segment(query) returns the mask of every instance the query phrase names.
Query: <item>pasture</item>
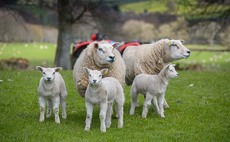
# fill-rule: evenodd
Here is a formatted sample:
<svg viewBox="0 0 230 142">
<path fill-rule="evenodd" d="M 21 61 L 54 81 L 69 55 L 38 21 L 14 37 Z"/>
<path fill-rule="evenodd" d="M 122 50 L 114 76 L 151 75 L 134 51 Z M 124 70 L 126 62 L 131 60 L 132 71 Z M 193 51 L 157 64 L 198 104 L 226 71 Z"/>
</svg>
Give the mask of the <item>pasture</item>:
<svg viewBox="0 0 230 142">
<path fill-rule="evenodd" d="M 187 62 L 192 63 L 201 63 L 211 67 L 201 72 L 195 71 L 179 71 L 179 78 L 171 80 L 167 89 L 166 96 L 170 109 L 165 110 L 166 119 L 161 119 L 156 113 L 150 109 L 146 120 L 141 117 L 143 101 L 143 97 L 140 95 L 140 107 L 137 108 L 134 116 L 129 116 L 130 103 L 129 86 L 125 86 L 125 97 L 126 99 L 124 109 L 124 128 L 120 129 L 117 128 L 117 119 L 113 116 L 111 128 L 108 128 L 106 133 L 101 133 L 99 128 L 100 124 L 99 119 L 99 108 L 95 106 L 92 122 L 92 129 L 88 132 L 84 132 L 85 119 L 86 113 L 84 101 L 77 93 L 73 80 L 72 71 L 62 71 L 61 73 L 66 83 L 68 94 L 66 102 L 67 104 L 67 120 L 61 119 L 61 124 L 59 125 L 54 122 L 54 115 L 43 123 L 39 123 L 39 108 L 37 98 L 37 88 L 41 73 L 33 69 L 34 65 L 42 65 L 43 61 L 48 61 L 48 65 L 52 67 L 52 63 L 54 56 L 55 46 L 52 44 L 47 44 L 44 50 L 45 45 L 35 44 L 33 49 L 30 45 L 21 44 L 13 45 L 9 48 L 7 43 L 4 48 L 0 45 L 0 58 L 3 59 L 12 57 L 21 57 L 29 59 L 32 67 L 28 70 L 0 71 L 0 127 L 0 141 L 8 142 L 13 141 L 66 141 L 70 142 L 75 141 L 91 141 L 95 142 L 102 141 L 201 141 L 229 141 L 230 129 L 230 90 L 229 81 L 230 83 L 229 64 L 230 54 L 226 53 L 192 52 L 192 56 L 186 60 L 181 60 L 181 63 Z M 8 50 L 18 51 L 20 52 L 12 52 Z"/>
</svg>

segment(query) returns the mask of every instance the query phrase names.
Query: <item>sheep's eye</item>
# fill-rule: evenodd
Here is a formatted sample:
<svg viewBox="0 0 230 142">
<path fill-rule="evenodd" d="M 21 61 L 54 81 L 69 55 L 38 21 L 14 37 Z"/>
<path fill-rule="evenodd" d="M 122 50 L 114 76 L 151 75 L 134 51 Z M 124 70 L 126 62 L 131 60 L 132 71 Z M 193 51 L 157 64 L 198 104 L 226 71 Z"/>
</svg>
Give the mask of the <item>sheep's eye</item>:
<svg viewBox="0 0 230 142">
<path fill-rule="evenodd" d="M 100 52 L 104 52 L 102 48 L 98 48 L 98 49 Z"/>
<path fill-rule="evenodd" d="M 44 75 L 47 75 L 45 74 L 47 73 L 43 72 Z"/>
<path fill-rule="evenodd" d="M 56 72 L 53 72 L 53 76 L 55 73 Z"/>
<path fill-rule="evenodd" d="M 102 75 L 99 75 L 100 78 Z"/>
<path fill-rule="evenodd" d="M 173 72 L 173 70 L 168 70 L 171 72 Z"/>
</svg>

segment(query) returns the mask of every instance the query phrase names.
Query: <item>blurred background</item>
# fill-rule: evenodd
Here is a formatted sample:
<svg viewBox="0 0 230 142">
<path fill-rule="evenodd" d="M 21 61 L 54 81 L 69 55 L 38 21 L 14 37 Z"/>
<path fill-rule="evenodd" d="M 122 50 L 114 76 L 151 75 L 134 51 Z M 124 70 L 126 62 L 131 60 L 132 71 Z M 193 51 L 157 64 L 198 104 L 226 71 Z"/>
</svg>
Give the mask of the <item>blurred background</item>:
<svg viewBox="0 0 230 142">
<path fill-rule="evenodd" d="M 131 41 L 152 42 L 164 38 L 177 39 L 181 39 L 185 40 L 185 46 L 192 50 L 192 55 L 189 59 L 178 61 L 178 69 L 185 70 L 194 70 L 198 71 L 207 70 L 217 70 L 230 71 L 230 1 L 228 0 L 1 0 L 0 5 L 0 69 L 14 69 L 34 69 L 35 65 L 50 66 L 60 66 L 67 70 L 72 68 L 71 56 L 74 44 L 83 41 L 90 40 L 92 34 L 97 33 L 106 34 L 109 39 L 119 42 L 123 41 L 127 42 Z"/>
</svg>

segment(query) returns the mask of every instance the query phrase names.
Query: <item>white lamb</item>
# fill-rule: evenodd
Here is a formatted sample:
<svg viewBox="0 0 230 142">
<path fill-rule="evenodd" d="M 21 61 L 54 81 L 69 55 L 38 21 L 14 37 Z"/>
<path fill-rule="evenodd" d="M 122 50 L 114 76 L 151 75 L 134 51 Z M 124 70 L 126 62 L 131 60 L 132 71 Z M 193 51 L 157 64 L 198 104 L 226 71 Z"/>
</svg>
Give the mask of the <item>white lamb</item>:
<svg viewBox="0 0 230 142">
<path fill-rule="evenodd" d="M 143 107 L 142 117 L 145 118 L 146 118 L 148 111 L 149 107 L 151 106 L 151 102 L 153 102 L 156 107 L 156 110 L 162 119 L 163 118 L 165 117 L 164 112 L 164 106 L 163 108 L 164 102 L 165 94 L 168 83 L 169 80 L 178 76 L 178 74 L 175 69 L 174 64 L 169 64 L 163 67 L 163 68 L 158 75 L 140 74 L 136 76 L 133 82 L 130 93 L 131 95 L 132 100 L 130 112 L 130 115 L 133 115 L 135 112 L 135 107 L 137 106 L 138 102 L 138 93 L 140 93 L 144 95 L 145 97 L 145 99 Z M 157 100 L 158 97 L 158 102 Z"/>
<path fill-rule="evenodd" d="M 123 89 L 121 85 L 118 80 L 112 77 L 108 77 L 102 78 L 102 75 L 105 75 L 108 71 L 108 69 L 102 69 L 101 71 L 95 70 L 91 70 L 85 67 L 83 67 L 84 72 L 88 75 L 89 81 L 85 94 L 86 108 L 87 112 L 86 119 L 85 131 L 89 131 L 90 129 L 91 121 L 92 119 L 93 107 L 96 103 L 100 105 L 100 115 L 99 113 L 100 119 L 100 123 L 101 121 L 100 128 L 101 132 L 106 132 L 106 127 L 109 128 L 111 124 L 112 107 L 114 100 L 116 104 L 116 109 L 118 116 L 118 128 L 122 128 L 123 126 L 123 109 L 124 101 L 125 101 Z"/>
<path fill-rule="evenodd" d="M 60 123 L 59 112 L 59 105 L 61 102 L 62 108 L 62 118 L 65 119 L 67 118 L 66 109 L 66 103 L 65 101 L 67 94 L 65 83 L 62 77 L 58 71 L 62 70 L 62 68 L 60 67 L 50 68 L 46 68 L 39 66 L 37 66 L 36 69 L 42 72 L 43 77 L 40 80 L 40 82 L 38 88 L 38 100 L 40 107 L 40 117 L 39 121 L 42 122 L 44 121 L 44 116 L 46 103 L 47 101 L 47 108 L 48 106 L 47 112 L 47 116 L 45 117 L 49 118 L 51 116 L 52 108 L 53 108 L 54 113 L 55 117 L 55 121 L 56 123 Z"/>
</svg>

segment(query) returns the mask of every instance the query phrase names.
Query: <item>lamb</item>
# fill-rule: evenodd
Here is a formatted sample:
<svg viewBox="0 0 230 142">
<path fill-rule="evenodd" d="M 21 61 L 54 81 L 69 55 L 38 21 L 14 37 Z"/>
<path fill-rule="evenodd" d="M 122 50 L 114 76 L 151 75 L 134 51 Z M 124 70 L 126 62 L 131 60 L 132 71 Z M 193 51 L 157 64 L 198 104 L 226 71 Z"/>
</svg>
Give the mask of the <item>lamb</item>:
<svg viewBox="0 0 230 142">
<path fill-rule="evenodd" d="M 178 74 L 175 69 L 174 64 L 169 64 L 163 67 L 163 68 L 158 75 L 140 74 L 136 76 L 133 82 L 130 93 L 132 100 L 131 98 L 132 103 L 131 104 L 130 115 L 133 115 L 135 112 L 135 107 L 137 106 L 138 102 L 138 93 L 140 93 L 144 95 L 145 97 L 145 99 L 143 107 L 142 117 L 145 118 L 146 118 L 148 111 L 148 110 L 151 105 L 152 100 L 154 102 L 152 103 L 156 106 L 156 110 L 162 119 L 163 118 L 165 117 L 164 113 L 164 109 L 163 107 L 165 94 L 168 83 L 171 78 L 179 77 L 178 76 Z M 158 102 L 157 100 L 158 97 Z"/>
<path fill-rule="evenodd" d="M 178 60 L 184 58 L 188 58 L 190 55 L 190 50 L 185 47 L 184 48 L 183 41 L 181 40 L 175 40 L 164 39 L 157 41 L 154 43 L 149 44 L 145 44 L 138 46 L 130 46 L 126 48 L 123 54 L 123 58 L 125 62 L 126 66 L 126 73 L 125 80 L 127 85 L 131 85 L 136 75 L 143 73 L 146 74 L 150 74 L 154 75 L 159 73 L 163 67 L 165 65 L 173 61 Z"/>
<path fill-rule="evenodd" d="M 85 93 L 85 101 L 87 113 L 86 118 L 85 132 L 90 130 L 91 121 L 92 119 L 93 107 L 96 103 L 100 105 L 100 115 L 99 113 L 100 119 L 100 128 L 101 132 L 106 132 L 106 127 L 109 128 L 111 124 L 112 106 L 114 101 L 116 104 L 116 109 L 118 116 L 118 128 L 122 128 L 123 126 L 123 111 L 124 101 L 125 101 L 123 89 L 121 85 L 118 80 L 112 77 L 106 77 L 102 79 L 102 75 L 104 75 L 108 73 L 108 69 L 103 69 L 99 71 L 97 70 L 93 70 L 86 68 L 88 67 L 83 67 L 84 72 L 88 75 L 89 81 L 89 83 Z"/>
<path fill-rule="evenodd" d="M 63 69 L 61 67 L 49 68 L 45 68 L 40 66 L 36 66 L 36 69 L 42 72 L 43 77 L 40 80 L 40 82 L 38 88 L 38 100 L 40 107 L 40 117 L 39 121 L 42 122 L 44 121 L 46 101 L 47 103 L 47 118 L 51 117 L 51 112 L 53 107 L 53 109 L 55 117 L 55 122 L 59 124 L 60 123 L 59 112 L 59 105 L 61 102 L 62 108 L 62 118 L 65 119 L 67 118 L 66 109 L 66 104 L 65 100 L 67 95 L 67 92 L 64 80 L 63 79 L 59 72 L 59 71 Z"/>
<path fill-rule="evenodd" d="M 80 96 L 84 97 L 85 93 L 88 83 L 88 78 L 86 74 L 84 72 L 82 67 L 86 67 L 95 70 L 100 70 L 104 68 L 108 68 L 108 73 L 104 76 L 107 77 L 112 77 L 116 78 L 124 87 L 125 81 L 125 70 L 126 70 L 124 61 L 120 54 L 109 42 L 105 41 L 95 41 L 88 45 L 88 46 L 81 54 L 74 66 L 73 75 L 74 81 L 77 89 Z"/>
</svg>

